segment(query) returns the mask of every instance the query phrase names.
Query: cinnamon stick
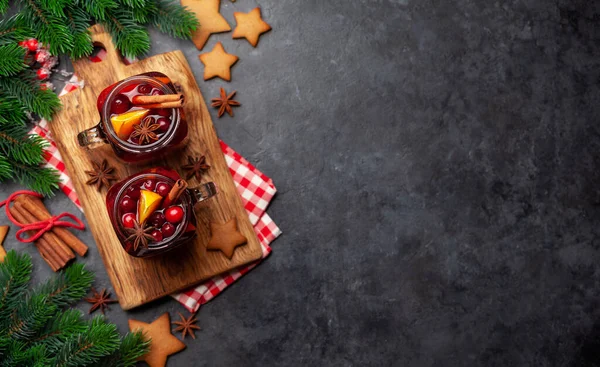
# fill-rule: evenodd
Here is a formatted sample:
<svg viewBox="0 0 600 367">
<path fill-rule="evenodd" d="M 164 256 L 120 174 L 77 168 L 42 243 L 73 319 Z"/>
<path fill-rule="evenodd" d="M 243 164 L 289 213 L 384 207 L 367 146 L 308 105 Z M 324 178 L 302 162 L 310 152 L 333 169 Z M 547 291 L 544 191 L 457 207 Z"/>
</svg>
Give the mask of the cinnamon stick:
<svg viewBox="0 0 600 367">
<path fill-rule="evenodd" d="M 66 263 L 75 258 L 73 251 L 59 238 L 50 231 L 43 234 L 41 238 L 48 242 L 57 254 L 62 262 Z M 38 221 L 29 211 L 24 208 L 22 202 L 15 202 L 14 206 L 19 212 L 20 210 L 21 215 L 26 221 L 22 223 L 32 223 Z"/>
<path fill-rule="evenodd" d="M 183 105 L 184 100 L 179 100 L 181 101 L 165 102 L 150 104 L 148 104 L 141 106 L 147 109 L 152 109 L 173 108 L 181 108 Z"/>
<path fill-rule="evenodd" d="M 179 179 L 173 186 L 163 202 L 162 206 L 163 208 L 167 208 L 169 206 L 174 202 L 184 193 L 188 186 L 188 184 L 185 180 L 181 179 Z"/>
<path fill-rule="evenodd" d="M 132 98 L 132 103 L 135 105 L 144 105 L 161 103 L 170 102 L 176 102 L 184 99 L 183 94 L 167 94 L 163 95 L 153 95 L 147 96 L 143 95 L 139 95 Z"/>
<path fill-rule="evenodd" d="M 0 226 L 0 262 L 4 262 L 3 261 L 6 256 L 6 251 L 3 247 L 2 245 L 7 234 L 9 227 L 10 226 Z"/>
<path fill-rule="evenodd" d="M 55 250 L 52 247 L 45 239 L 39 238 L 34 244 L 38 250 L 43 259 L 46 261 L 53 271 L 57 271 L 66 265 L 66 263 L 63 264 Z M 13 217 L 17 220 L 22 223 L 29 223 L 21 211 L 24 209 L 14 206 L 9 209 Z"/>
<path fill-rule="evenodd" d="M 40 200 L 27 195 L 20 195 L 15 200 L 15 202 L 21 202 L 24 208 L 36 218 L 36 220 L 41 221 L 46 220 L 52 217 Z M 88 247 L 73 234 L 64 228 L 58 227 L 53 227 L 52 232 L 59 238 L 66 243 L 66 245 L 76 252 L 78 255 L 83 256 L 87 253 Z"/>
</svg>

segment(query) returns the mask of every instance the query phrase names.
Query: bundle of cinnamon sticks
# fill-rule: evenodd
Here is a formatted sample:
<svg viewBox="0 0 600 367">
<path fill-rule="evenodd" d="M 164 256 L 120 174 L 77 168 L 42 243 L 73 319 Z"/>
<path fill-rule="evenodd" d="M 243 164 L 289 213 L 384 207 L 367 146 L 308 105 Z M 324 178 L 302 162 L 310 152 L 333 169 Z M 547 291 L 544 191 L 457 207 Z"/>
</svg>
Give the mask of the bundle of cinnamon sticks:
<svg viewBox="0 0 600 367">
<path fill-rule="evenodd" d="M 65 267 L 69 262 L 75 258 L 74 252 L 83 257 L 87 253 L 88 247 L 75 236 L 65 228 L 59 227 L 54 227 L 49 231 L 45 232 L 34 244 L 42 257 L 55 272 Z M 13 217 L 18 221 L 24 224 L 29 224 L 45 220 L 50 219 L 51 215 L 45 207 L 42 201 L 35 197 L 28 195 L 18 195 L 14 201 L 14 205 L 9 209 Z M 26 234 L 31 235 L 37 231 L 33 230 Z"/>
<path fill-rule="evenodd" d="M 132 98 L 132 103 L 136 106 L 142 107 L 148 109 L 176 108 L 181 108 L 184 102 L 184 98 L 183 94 L 168 94 L 164 95 L 138 95 Z"/>
</svg>

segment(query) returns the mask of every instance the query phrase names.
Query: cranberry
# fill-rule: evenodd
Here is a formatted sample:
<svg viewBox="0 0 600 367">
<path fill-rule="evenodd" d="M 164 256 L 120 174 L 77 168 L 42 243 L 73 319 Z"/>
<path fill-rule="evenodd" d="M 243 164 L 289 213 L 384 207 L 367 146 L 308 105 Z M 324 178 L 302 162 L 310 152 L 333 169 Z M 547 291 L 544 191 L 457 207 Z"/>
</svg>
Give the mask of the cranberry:
<svg viewBox="0 0 600 367">
<path fill-rule="evenodd" d="M 182 208 L 179 206 L 171 206 L 165 210 L 165 217 L 168 222 L 175 224 L 175 223 L 179 223 L 183 218 L 184 213 Z"/>
<path fill-rule="evenodd" d="M 152 95 L 163 95 L 165 94 L 162 90 L 158 89 L 154 89 L 152 92 Z"/>
<path fill-rule="evenodd" d="M 149 223 L 154 227 L 157 228 L 161 227 L 165 222 L 165 216 L 163 213 L 159 212 L 153 212 L 148 218 Z"/>
<path fill-rule="evenodd" d="M 111 107 L 111 113 L 116 114 L 121 114 L 127 111 L 131 108 L 131 104 L 129 100 L 126 96 L 122 94 L 118 94 L 113 100 L 110 107 Z"/>
<path fill-rule="evenodd" d="M 129 139 L 133 144 L 135 144 L 139 145 L 140 143 L 140 137 L 138 136 L 134 137 L 133 137 Z"/>
<path fill-rule="evenodd" d="M 168 131 L 169 128 L 171 123 L 170 120 L 165 117 L 161 117 L 157 119 L 156 124 L 157 122 L 159 126 L 158 131 L 163 132 L 163 133 Z"/>
<path fill-rule="evenodd" d="M 172 112 L 171 109 L 166 109 L 162 108 L 164 109 L 159 109 L 155 110 L 154 114 L 156 114 L 165 117 L 170 117 Z"/>
<path fill-rule="evenodd" d="M 176 229 L 174 225 L 170 223 L 165 223 L 162 227 L 161 229 L 163 236 L 167 238 L 172 236 L 175 232 Z"/>
<path fill-rule="evenodd" d="M 141 84 L 138 88 L 139 93 L 147 95 L 148 93 L 149 95 L 153 87 L 148 84 Z"/>
<path fill-rule="evenodd" d="M 135 214 L 131 213 L 126 213 L 128 214 L 123 215 L 122 220 L 123 226 L 126 228 L 133 228 L 136 221 L 136 217 Z"/>
<path fill-rule="evenodd" d="M 131 186 L 126 190 L 125 194 L 135 200 L 139 199 L 140 195 L 140 189 L 137 187 Z"/>
<path fill-rule="evenodd" d="M 151 191 L 155 191 L 154 190 L 156 186 L 156 180 L 152 179 L 149 179 L 145 181 L 143 185 L 144 189 Z"/>
<path fill-rule="evenodd" d="M 158 242 L 162 241 L 163 237 L 163 235 L 161 231 L 157 229 L 156 229 L 149 234 L 153 237 L 156 242 Z"/>
<path fill-rule="evenodd" d="M 157 192 L 160 196 L 165 197 L 168 195 L 171 189 L 171 187 L 169 184 L 162 182 L 161 182 L 156 185 L 156 194 Z"/>
<path fill-rule="evenodd" d="M 122 198 L 119 205 L 122 213 L 132 213 L 135 211 L 136 205 L 136 201 L 130 197 L 126 196 L 127 197 Z"/>
</svg>

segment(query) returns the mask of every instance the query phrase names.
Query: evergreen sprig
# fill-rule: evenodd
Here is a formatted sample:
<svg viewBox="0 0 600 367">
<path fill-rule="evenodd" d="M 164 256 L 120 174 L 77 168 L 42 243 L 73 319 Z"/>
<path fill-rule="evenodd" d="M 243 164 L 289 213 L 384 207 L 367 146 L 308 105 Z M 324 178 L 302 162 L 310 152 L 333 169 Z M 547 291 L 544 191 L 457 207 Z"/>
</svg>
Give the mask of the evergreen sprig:
<svg viewBox="0 0 600 367">
<path fill-rule="evenodd" d="M 139 332 L 127 334 L 121 337 L 115 325 L 107 322 L 102 316 L 86 321 L 79 310 L 64 308 L 81 299 L 93 281 L 93 275 L 80 264 L 73 265 L 52 279 L 30 291 L 28 289 L 32 269 L 29 255 L 19 255 L 12 249 L 0 265 L 0 367 L 9 366 L 74 366 L 133 366 L 136 360 L 149 351 L 149 341 Z"/>
</svg>

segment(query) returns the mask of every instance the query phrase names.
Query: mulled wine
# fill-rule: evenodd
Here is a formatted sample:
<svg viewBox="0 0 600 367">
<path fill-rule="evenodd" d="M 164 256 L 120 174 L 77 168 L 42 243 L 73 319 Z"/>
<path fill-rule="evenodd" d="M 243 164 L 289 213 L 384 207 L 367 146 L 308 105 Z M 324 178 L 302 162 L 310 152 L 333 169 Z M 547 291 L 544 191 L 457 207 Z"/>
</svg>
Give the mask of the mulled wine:
<svg viewBox="0 0 600 367">
<path fill-rule="evenodd" d="M 128 162 L 134 162 L 152 159 L 186 143 L 188 127 L 183 114 L 183 96 L 178 93 L 168 77 L 161 73 L 155 72 L 150 72 L 125 79 L 108 87 L 102 91 L 97 100 L 97 107 L 101 117 L 101 121 L 98 125 L 79 134 L 78 139 L 80 146 L 91 148 L 102 142 L 110 144 L 118 157 Z"/>
<path fill-rule="evenodd" d="M 175 171 L 164 168 L 153 168 L 131 176 L 112 186 L 107 195 L 106 204 L 112 224 L 123 247 L 131 256 L 144 257 L 156 255 L 180 246 L 193 238 L 196 234 L 196 220 L 193 207 L 197 203 L 216 195 L 216 190 L 214 184 L 210 183 L 202 185 L 198 188 L 188 189 L 186 184 L 182 186 L 183 181 Z"/>
</svg>

